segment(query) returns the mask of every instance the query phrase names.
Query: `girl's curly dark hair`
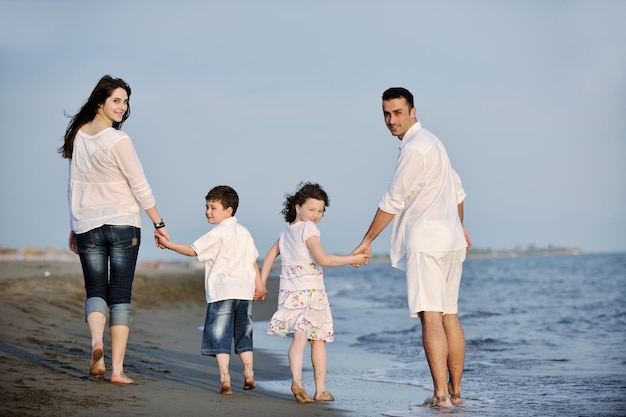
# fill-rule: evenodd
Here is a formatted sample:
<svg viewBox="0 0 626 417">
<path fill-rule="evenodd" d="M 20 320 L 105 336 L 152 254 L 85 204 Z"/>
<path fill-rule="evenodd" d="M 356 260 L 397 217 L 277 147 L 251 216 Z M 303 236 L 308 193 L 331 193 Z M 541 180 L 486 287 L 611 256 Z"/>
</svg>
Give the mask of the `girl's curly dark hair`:
<svg viewBox="0 0 626 417">
<path fill-rule="evenodd" d="M 319 184 L 308 182 L 301 182 L 296 193 L 292 195 L 286 194 L 286 199 L 283 205 L 284 207 L 281 212 L 287 222 L 290 223 L 294 222 L 296 218 L 296 211 L 295 206 L 298 205 L 302 206 L 306 201 L 306 200 L 311 198 L 323 201 L 326 208 L 328 207 L 330 201 L 327 194 Z"/>
</svg>

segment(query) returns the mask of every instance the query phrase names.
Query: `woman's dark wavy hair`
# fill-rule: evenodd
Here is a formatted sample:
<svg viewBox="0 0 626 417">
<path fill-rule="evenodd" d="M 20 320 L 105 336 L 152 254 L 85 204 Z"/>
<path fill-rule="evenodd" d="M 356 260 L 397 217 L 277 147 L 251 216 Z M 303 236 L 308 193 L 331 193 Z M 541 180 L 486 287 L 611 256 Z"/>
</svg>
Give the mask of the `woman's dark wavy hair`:
<svg viewBox="0 0 626 417">
<path fill-rule="evenodd" d="M 98 108 L 102 104 L 110 97 L 113 91 L 118 88 L 123 88 L 126 92 L 130 101 L 131 90 L 130 86 L 123 80 L 119 78 L 114 78 L 109 75 L 105 75 L 99 81 L 91 93 L 89 97 L 78 113 L 73 116 L 66 113 L 64 114 L 71 119 L 64 136 L 64 144 L 57 150 L 63 158 L 71 158 L 73 153 L 73 146 L 75 137 L 79 129 L 85 124 L 91 121 L 95 118 Z M 113 122 L 112 127 L 119 130 L 124 122 L 130 115 L 130 104 L 129 102 L 127 110 L 123 117 L 121 122 Z"/>
<path fill-rule="evenodd" d="M 284 207 L 281 212 L 287 222 L 290 223 L 294 222 L 296 218 L 296 210 L 295 206 L 298 205 L 302 206 L 306 201 L 311 198 L 323 201 L 326 208 L 328 207 L 330 201 L 327 194 L 319 184 L 308 182 L 300 182 L 298 191 L 292 195 L 286 194 L 286 200 L 283 205 Z"/>
</svg>

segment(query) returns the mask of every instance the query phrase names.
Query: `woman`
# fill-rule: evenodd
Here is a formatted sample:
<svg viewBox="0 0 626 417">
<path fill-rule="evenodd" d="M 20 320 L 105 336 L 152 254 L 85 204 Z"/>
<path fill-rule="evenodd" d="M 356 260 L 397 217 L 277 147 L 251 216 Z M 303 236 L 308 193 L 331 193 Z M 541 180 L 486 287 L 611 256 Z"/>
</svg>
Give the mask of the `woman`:
<svg viewBox="0 0 626 417">
<path fill-rule="evenodd" d="M 76 115 L 72 117 L 65 134 L 63 146 L 58 149 L 63 158 L 69 159 L 68 197 L 70 210 L 70 227 L 69 248 L 79 255 L 83 271 L 86 292 L 85 315 L 91 336 L 92 351 L 90 374 L 97 378 L 103 378 L 105 374 L 103 339 L 108 314 L 111 338 L 112 370 L 110 382 L 130 385 L 135 381 L 124 375 L 123 364 L 131 323 L 131 293 L 140 242 L 141 207 L 152 220 L 158 234 L 169 240 L 164 223 L 158 212 L 152 192 L 130 138 L 119 129 L 130 114 L 129 99 L 131 92 L 130 86 L 121 79 L 105 75 L 97 84 L 87 101 Z"/>
</svg>

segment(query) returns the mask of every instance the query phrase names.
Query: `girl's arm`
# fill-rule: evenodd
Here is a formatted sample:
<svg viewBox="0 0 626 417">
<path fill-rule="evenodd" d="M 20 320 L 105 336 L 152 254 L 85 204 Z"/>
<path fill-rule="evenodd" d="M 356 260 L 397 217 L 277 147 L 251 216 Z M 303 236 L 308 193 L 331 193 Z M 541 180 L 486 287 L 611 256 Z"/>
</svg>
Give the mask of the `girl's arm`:
<svg viewBox="0 0 626 417">
<path fill-rule="evenodd" d="M 279 244 L 277 240 L 271 248 L 270 248 L 265 256 L 262 266 L 260 275 L 262 287 L 266 287 L 266 283 L 270 272 L 272 267 L 275 260 L 280 254 Z"/>
<path fill-rule="evenodd" d="M 325 253 L 320 241 L 319 236 L 315 235 L 306 240 L 306 244 L 313 257 L 318 264 L 322 266 L 329 267 L 348 265 L 360 265 L 366 263 L 369 258 L 369 254 L 363 253 L 346 256 L 329 255 Z"/>
</svg>

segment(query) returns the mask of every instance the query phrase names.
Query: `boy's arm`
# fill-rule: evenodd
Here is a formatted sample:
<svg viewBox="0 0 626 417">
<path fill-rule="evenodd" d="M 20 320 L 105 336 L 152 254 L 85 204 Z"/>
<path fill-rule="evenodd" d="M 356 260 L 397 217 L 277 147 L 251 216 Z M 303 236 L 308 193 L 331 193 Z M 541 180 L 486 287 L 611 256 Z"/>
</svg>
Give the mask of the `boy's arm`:
<svg viewBox="0 0 626 417">
<path fill-rule="evenodd" d="M 260 277 L 263 287 L 266 287 L 266 283 L 270 272 L 272 267 L 275 260 L 280 254 L 278 242 L 277 240 L 271 248 L 270 248 L 265 256 L 262 266 Z"/>
<path fill-rule="evenodd" d="M 188 256 L 197 256 L 197 254 L 193 248 L 189 244 L 184 244 L 176 243 L 166 239 L 162 236 L 156 236 L 159 245 L 166 248 L 174 251 L 180 254 Z"/>
<path fill-rule="evenodd" d="M 253 300 L 264 300 L 267 293 L 268 293 L 262 281 L 261 280 L 261 276 L 259 268 L 257 263 L 255 260 L 254 264 L 255 274 L 255 292 Z"/>
</svg>

